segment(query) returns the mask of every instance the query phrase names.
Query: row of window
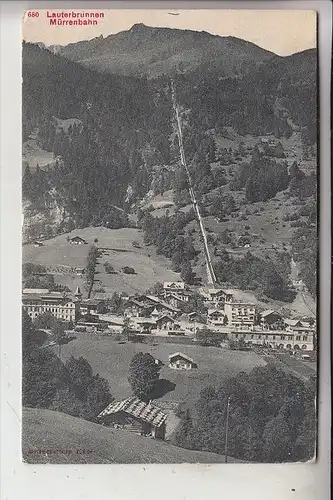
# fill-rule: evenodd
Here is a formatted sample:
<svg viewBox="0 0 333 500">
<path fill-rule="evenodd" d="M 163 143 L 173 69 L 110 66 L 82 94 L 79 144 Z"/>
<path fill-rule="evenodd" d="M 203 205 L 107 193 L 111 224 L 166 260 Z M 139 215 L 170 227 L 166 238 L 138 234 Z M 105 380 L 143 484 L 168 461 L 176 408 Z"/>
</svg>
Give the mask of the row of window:
<svg viewBox="0 0 333 500">
<path fill-rule="evenodd" d="M 292 335 L 286 336 L 288 335 L 278 335 L 280 336 L 272 335 L 263 335 L 259 334 L 255 335 L 256 334 L 253 334 L 249 335 L 250 340 L 251 339 L 256 339 L 260 340 L 261 339 L 280 340 L 293 340 L 293 336 Z M 304 335 L 302 340 L 301 336 L 296 336 L 296 340 L 298 341 L 303 340 L 304 341 L 308 341 L 308 336 Z M 235 338 L 237 339 L 240 337 L 245 339 L 248 336 L 245 334 L 235 334 Z"/>
<path fill-rule="evenodd" d="M 71 309 L 71 308 L 66 307 L 68 308 L 46 307 L 35 306 L 31 306 L 27 308 L 29 310 L 27 311 L 42 313 L 44 312 L 61 313 L 65 312 Z"/>
<path fill-rule="evenodd" d="M 72 320 L 72 316 L 68 315 L 63 315 L 57 316 L 55 316 L 59 318 L 57 319 L 61 319 L 65 320 L 70 321 Z M 28 312 L 28 314 L 32 319 L 36 318 L 39 314 L 36 312 Z"/>
</svg>

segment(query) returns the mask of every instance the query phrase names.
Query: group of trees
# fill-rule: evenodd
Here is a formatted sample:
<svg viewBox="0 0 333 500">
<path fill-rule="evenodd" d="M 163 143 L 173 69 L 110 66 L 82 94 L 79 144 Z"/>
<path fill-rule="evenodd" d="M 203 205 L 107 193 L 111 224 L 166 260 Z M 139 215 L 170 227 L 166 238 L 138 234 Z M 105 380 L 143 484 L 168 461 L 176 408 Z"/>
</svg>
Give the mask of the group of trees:
<svg viewBox="0 0 333 500">
<path fill-rule="evenodd" d="M 47 335 L 36 328 L 25 311 L 23 311 L 22 320 L 22 357 L 23 369 L 22 400 L 23 406 L 42 408 L 46 408 L 63 412 L 89 420 L 96 421 L 97 414 L 113 400 L 109 387 L 108 382 L 97 374 L 93 374 L 92 368 L 86 359 L 81 357 L 77 359 L 71 357 L 64 364 L 52 349 L 43 345 Z"/>
<path fill-rule="evenodd" d="M 43 149 L 53 152 L 57 159 L 55 168 L 51 168 L 46 172 L 26 172 L 23 188 L 24 197 L 42 208 L 47 206 L 46 200 L 51 189 L 58 203 L 73 219 L 76 227 L 83 227 L 90 224 L 102 224 L 113 228 L 125 226 L 128 222 L 126 213 L 114 209 L 113 205 L 123 208 L 145 195 L 150 188 L 153 165 L 167 164 L 170 159 L 170 143 L 172 105 L 166 88 L 146 79 L 103 74 L 89 70 L 55 55 L 32 44 L 23 44 L 23 128 L 25 139 L 31 131 L 38 128 L 37 141 Z M 75 117 L 76 121 L 67 128 L 60 121 Z M 129 184 L 132 187 L 130 199 L 126 196 Z"/>
<path fill-rule="evenodd" d="M 317 276 L 318 254 L 317 214 L 317 177 L 315 173 L 307 175 L 301 170 L 295 161 L 290 170 L 290 181 L 289 190 L 290 196 L 295 197 L 296 201 L 300 204 L 300 209 L 290 216 L 296 222 L 292 223 L 299 227 L 294 234 L 291 241 L 293 258 L 299 264 L 300 270 L 300 276 L 310 293 L 315 297 L 317 292 Z"/>
<path fill-rule="evenodd" d="M 195 258 L 197 254 L 190 236 L 184 234 L 184 228 L 188 223 L 194 219 L 194 211 L 190 210 L 187 214 L 180 212 L 172 217 L 164 216 L 160 218 L 155 218 L 149 213 L 144 214 L 139 220 L 140 225 L 144 232 L 144 239 L 146 244 L 154 244 L 157 248 L 157 252 L 171 259 L 174 271 L 181 272 L 182 278 L 186 283 L 194 284 L 194 275 L 191 264 L 191 260 Z"/>
<path fill-rule="evenodd" d="M 47 268 L 44 266 L 39 264 L 27 262 L 22 264 L 22 284 L 23 288 L 33 288 L 48 289 L 51 291 L 69 291 L 68 287 L 64 285 L 60 285 L 56 283 L 52 274 L 48 273 Z"/>
<path fill-rule="evenodd" d="M 231 184 L 231 189 L 237 190 L 245 187 L 245 192 L 246 200 L 251 202 L 266 201 L 274 197 L 280 191 L 285 190 L 288 186 L 289 181 L 288 166 L 285 161 L 281 163 L 261 153 L 257 145 L 253 151 L 252 157 L 250 162 L 241 164 Z"/>
<path fill-rule="evenodd" d="M 308 223 L 305 227 L 297 229 L 292 238 L 292 252 L 294 259 L 300 266 L 300 276 L 309 291 L 313 297 L 316 297 L 317 291 L 317 273 L 318 261 L 318 236 L 316 227 Z"/>
<path fill-rule="evenodd" d="M 249 251 L 242 259 L 235 259 L 226 252 L 224 252 L 223 257 L 214 264 L 215 273 L 218 279 L 221 283 L 229 283 L 243 290 L 254 290 L 258 294 L 263 294 L 270 298 L 287 302 L 292 302 L 295 297 L 295 293 L 285 275 L 279 272 L 275 264 L 269 259 L 261 259 L 253 255 Z"/>
<path fill-rule="evenodd" d="M 242 372 L 235 376 L 224 381 L 220 387 L 208 387 L 202 390 L 193 411 L 183 412 L 181 423 L 176 432 L 174 440 L 175 444 L 190 449 L 201 450 L 224 454 L 226 442 L 226 421 L 228 398 L 229 400 L 228 452 L 230 456 L 251 462 L 287 462 L 308 460 L 314 457 L 316 436 L 316 417 L 315 402 L 316 384 L 313 379 L 306 383 L 287 373 L 270 365 L 253 369 L 249 374 Z"/>
</svg>

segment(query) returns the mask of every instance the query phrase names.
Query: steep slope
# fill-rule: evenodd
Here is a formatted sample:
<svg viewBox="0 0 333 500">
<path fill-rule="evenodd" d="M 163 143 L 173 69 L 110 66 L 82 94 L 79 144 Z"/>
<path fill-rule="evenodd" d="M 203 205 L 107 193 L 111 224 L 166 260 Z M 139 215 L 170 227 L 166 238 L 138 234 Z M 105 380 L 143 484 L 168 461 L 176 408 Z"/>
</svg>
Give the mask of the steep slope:
<svg viewBox="0 0 333 500">
<path fill-rule="evenodd" d="M 115 430 L 55 411 L 31 408 L 23 408 L 23 424 L 22 443 L 23 459 L 30 463 L 90 463 L 94 464 L 119 463 L 219 463 L 224 462 L 224 456 L 212 453 L 191 451 L 176 447 L 168 443 L 147 438 L 122 430 Z M 242 461 L 229 458 L 229 462 L 240 462 Z"/>
<path fill-rule="evenodd" d="M 186 73 L 193 71 L 199 67 L 203 68 L 212 65 L 220 70 L 220 74 L 227 75 L 244 73 L 258 64 L 271 57 L 272 53 L 261 48 L 252 43 L 233 37 L 222 37 L 208 33 L 204 31 L 199 32 L 195 31 L 166 28 L 149 27 L 142 24 L 135 24 L 130 30 L 111 35 L 105 38 L 99 37 L 92 40 L 75 43 L 57 49 L 57 53 L 69 59 L 79 62 L 88 67 L 111 73 L 140 76 L 146 75 L 151 78 L 166 75 L 170 76 L 179 71 Z"/>
</svg>

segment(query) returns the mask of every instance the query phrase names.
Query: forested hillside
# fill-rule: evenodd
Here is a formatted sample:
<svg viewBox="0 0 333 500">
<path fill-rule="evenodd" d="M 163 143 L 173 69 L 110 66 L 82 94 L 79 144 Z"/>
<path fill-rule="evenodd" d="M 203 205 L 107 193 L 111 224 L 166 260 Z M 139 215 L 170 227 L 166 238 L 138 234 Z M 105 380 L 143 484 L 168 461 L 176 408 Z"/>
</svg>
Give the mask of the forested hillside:
<svg viewBox="0 0 333 500">
<path fill-rule="evenodd" d="M 283 280 L 283 300 L 290 296 L 287 277 L 282 270 L 280 252 L 287 252 L 301 263 L 301 273 L 311 292 L 315 292 L 316 242 L 315 230 L 317 117 L 316 112 L 316 50 L 310 50 L 284 58 L 276 56 L 247 42 L 230 37 L 215 37 L 207 33 L 152 28 L 136 25 L 129 32 L 70 45 L 58 50 L 58 55 L 36 44 L 23 43 L 23 141 L 33 136 L 41 149 L 54 155 L 53 167 L 24 168 L 23 193 L 26 221 L 26 239 L 38 238 L 41 233 L 49 235 L 91 225 L 118 228 L 133 224 L 131 215 L 139 215 L 146 239 L 172 260 L 172 267 L 195 282 L 192 266 L 200 267 L 200 242 L 195 234 L 195 219 L 191 211 L 183 221 L 165 212 L 162 220 L 140 208 L 153 196 L 172 191 L 174 211 L 188 210 L 190 202 L 186 177 L 179 164 L 179 153 L 170 95 L 170 75 L 173 75 L 182 119 L 185 150 L 196 194 L 209 229 L 209 217 L 216 219 L 209 238 L 221 279 L 225 282 L 226 266 L 234 270 L 234 282 L 239 283 L 239 263 L 230 265 L 230 259 L 238 261 L 244 254 L 226 257 L 224 246 L 236 248 L 247 245 L 258 261 L 250 261 L 275 279 L 277 289 Z M 275 212 L 274 219 L 279 219 L 275 240 L 279 241 L 278 230 L 283 234 L 277 255 L 267 254 L 268 245 L 263 232 L 268 226 L 253 224 Z M 299 232 L 302 236 L 312 235 L 307 250 L 300 245 Z M 68 59 L 74 59 L 102 71 L 92 70 Z M 269 296 L 275 293 L 270 281 L 265 289 Z M 245 283 L 240 286 L 254 286 L 251 279 Z M 175 240 L 174 231 L 185 240 Z M 108 61 L 109 67 L 101 66 L 100 61 Z M 136 59 L 140 42 L 140 59 Z M 169 231 L 168 242 L 162 240 Z"/>
</svg>

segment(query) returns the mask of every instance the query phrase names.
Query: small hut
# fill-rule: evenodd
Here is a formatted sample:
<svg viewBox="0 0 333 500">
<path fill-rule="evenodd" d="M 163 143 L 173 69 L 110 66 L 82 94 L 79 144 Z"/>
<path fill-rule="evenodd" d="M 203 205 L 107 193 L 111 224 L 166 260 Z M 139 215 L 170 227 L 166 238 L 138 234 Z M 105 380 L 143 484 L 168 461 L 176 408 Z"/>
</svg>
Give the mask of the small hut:
<svg viewBox="0 0 333 500">
<path fill-rule="evenodd" d="M 147 403 L 136 397 L 131 397 L 119 402 L 112 402 L 98 415 L 98 419 L 100 419 L 104 425 L 112 426 L 115 428 L 120 428 L 139 433 L 146 436 L 151 436 L 157 439 L 165 439 L 166 421 L 167 415 L 154 405 L 151 402 Z"/>
</svg>

